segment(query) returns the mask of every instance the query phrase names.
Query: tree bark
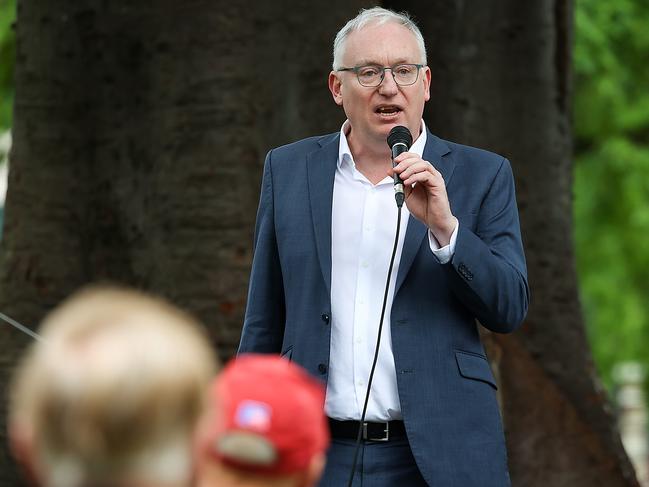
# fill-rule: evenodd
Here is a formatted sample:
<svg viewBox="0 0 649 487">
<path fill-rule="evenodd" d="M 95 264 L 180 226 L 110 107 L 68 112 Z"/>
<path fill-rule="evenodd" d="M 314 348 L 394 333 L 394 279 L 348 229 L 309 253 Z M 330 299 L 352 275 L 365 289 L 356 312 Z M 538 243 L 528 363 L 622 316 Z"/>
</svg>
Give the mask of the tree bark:
<svg viewBox="0 0 649 487">
<path fill-rule="evenodd" d="M 343 119 L 325 87 L 331 59 L 331 43 L 336 30 L 361 7 L 361 2 L 306 3 L 288 0 L 276 2 L 174 1 L 145 2 L 81 0 L 64 4 L 38 0 L 23 0 L 18 3 L 15 118 L 0 277 L 0 310 L 34 328 L 46 312 L 75 289 L 88 282 L 107 281 L 129 284 L 163 296 L 196 314 L 207 325 L 223 360 L 233 355 L 239 340 L 252 252 L 252 238 L 263 158 L 270 147 L 309 135 L 336 130 Z M 4 392 L 10 371 L 29 339 L 2 323 L 0 373 Z M 0 486 L 20 485 L 9 454 L 3 448 L 0 469 Z"/>
<path fill-rule="evenodd" d="M 621 444 L 614 417 L 592 361 L 579 302 L 572 237 L 572 189 L 571 76 L 572 2 L 561 0 L 532 1 L 500 0 L 489 2 L 423 2 L 405 1 L 388 2 L 392 8 L 411 12 L 424 30 L 433 77 L 433 87 L 425 118 L 432 131 L 448 139 L 492 150 L 509 158 L 516 176 L 518 202 L 532 295 L 528 318 L 521 330 L 510 336 L 484 334 L 489 354 L 497 370 L 513 485 L 529 487 L 638 486 L 633 470 Z"/>
<path fill-rule="evenodd" d="M 80 0 L 63 5 L 41 0 L 22 0 L 18 5 L 14 137 L 0 269 L 0 310 L 34 327 L 47 311 L 76 288 L 88 282 L 106 280 L 133 285 L 164 296 L 194 313 L 206 323 L 222 358 L 232 356 L 238 341 L 246 296 L 254 221 L 263 156 L 269 148 L 306 136 L 338 130 L 345 117 L 325 89 L 334 34 L 368 2 L 253 2 L 175 1 L 143 2 Z M 443 137 L 491 149 L 510 157 L 515 171 L 533 297 L 527 324 L 515 336 L 485 336 L 497 368 L 514 486 L 636 486 L 590 360 L 578 299 L 571 239 L 570 55 L 571 3 L 545 0 L 521 4 L 512 0 L 489 2 L 385 2 L 414 14 L 426 34 L 433 77 L 433 96 L 425 115 L 430 128 Z M 2 324 L 0 370 L 3 385 L 28 339 Z M 3 450 L 0 485 L 20 485 L 7 452 Z"/>
</svg>

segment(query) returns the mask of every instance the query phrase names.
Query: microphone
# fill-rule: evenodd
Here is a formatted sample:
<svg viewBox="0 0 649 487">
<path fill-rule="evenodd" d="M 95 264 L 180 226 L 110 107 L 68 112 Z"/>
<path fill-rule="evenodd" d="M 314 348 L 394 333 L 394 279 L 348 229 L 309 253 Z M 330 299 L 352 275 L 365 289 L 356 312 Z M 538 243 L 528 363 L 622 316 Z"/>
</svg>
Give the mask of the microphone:
<svg viewBox="0 0 649 487">
<path fill-rule="evenodd" d="M 408 151 L 412 143 L 412 136 L 408 128 L 404 126 L 394 126 L 388 134 L 387 141 L 388 145 L 391 149 L 392 155 L 392 165 L 395 166 L 394 159 L 402 153 Z M 398 174 L 394 173 L 394 183 L 395 199 L 398 207 L 401 208 L 405 199 L 403 182 Z"/>
</svg>

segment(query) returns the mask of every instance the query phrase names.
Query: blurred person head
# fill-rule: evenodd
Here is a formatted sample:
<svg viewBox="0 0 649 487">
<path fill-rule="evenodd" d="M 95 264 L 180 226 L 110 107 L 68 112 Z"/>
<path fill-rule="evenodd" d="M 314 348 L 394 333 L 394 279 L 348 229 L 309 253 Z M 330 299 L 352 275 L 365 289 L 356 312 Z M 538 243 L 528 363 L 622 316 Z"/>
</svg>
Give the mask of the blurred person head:
<svg viewBox="0 0 649 487">
<path fill-rule="evenodd" d="M 242 356 L 230 362 L 214 382 L 210 390 L 209 407 L 197 431 L 196 454 L 198 487 L 309 487 L 315 485 L 321 476 L 325 462 L 325 452 L 329 443 L 329 428 L 323 411 L 324 399 L 324 386 L 298 366 L 276 356 L 251 354 Z"/>
<path fill-rule="evenodd" d="M 36 484 L 48 487 L 127 486 L 188 486 L 192 474 L 191 443 L 197 421 L 204 407 L 207 387 L 216 370 L 216 361 L 209 343 L 199 324 L 187 314 L 164 302 L 135 291 L 92 287 L 75 294 L 46 317 L 41 328 L 42 342 L 35 343 L 19 365 L 12 384 L 9 417 L 9 432 L 13 450 L 19 461 Z"/>
</svg>

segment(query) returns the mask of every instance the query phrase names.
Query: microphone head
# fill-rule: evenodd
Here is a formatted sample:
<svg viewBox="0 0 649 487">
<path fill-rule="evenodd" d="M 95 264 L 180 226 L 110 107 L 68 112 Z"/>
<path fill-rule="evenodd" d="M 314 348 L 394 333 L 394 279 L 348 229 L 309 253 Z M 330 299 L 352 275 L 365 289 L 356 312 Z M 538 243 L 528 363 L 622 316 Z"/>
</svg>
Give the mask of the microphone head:
<svg viewBox="0 0 649 487">
<path fill-rule="evenodd" d="M 391 149 L 395 144 L 400 143 L 405 144 L 408 150 L 412 143 L 412 136 L 408 128 L 404 126 L 396 126 L 391 129 L 388 135 L 387 142 Z"/>
</svg>

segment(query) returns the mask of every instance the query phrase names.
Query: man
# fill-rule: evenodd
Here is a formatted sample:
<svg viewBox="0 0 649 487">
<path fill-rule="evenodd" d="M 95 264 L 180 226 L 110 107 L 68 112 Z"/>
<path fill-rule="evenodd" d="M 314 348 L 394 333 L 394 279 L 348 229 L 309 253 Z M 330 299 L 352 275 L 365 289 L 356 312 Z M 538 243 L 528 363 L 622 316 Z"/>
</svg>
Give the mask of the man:
<svg viewBox="0 0 649 487">
<path fill-rule="evenodd" d="M 41 328 L 42 342 L 35 343 L 18 368 L 12 386 L 9 423 L 10 439 L 15 455 L 35 484 L 45 487 L 189 487 L 192 475 L 191 448 L 194 429 L 203 409 L 206 389 L 217 367 L 209 342 L 196 321 L 168 304 L 137 292 L 113 288 L 91 288 L 76 294 L 49 315 Z"/>
<path fill-rule="evenodd" d="M 198 487 L 313 487 L 322 474 L 329 437 L 328 426 L 323 412 L 324 392 L 323 386 L 299 367 L 276 356 L 248 354 L 232 361 L 215 381 L 211 389 L 210 405 L 201 426 L 197 432 L 197 445 Z"/>
<path fill-rule="evenodd" d="M 373 379 L 354 485 L 472 487 L 509 486 L 504 439 L 495 393 L 496 385 L 481 343 L 475 320 L 493 332 L 511 332 L 522 322 L 527 311 L 529 293 L 510 163 L 501 156 L 439 139 L 427 130 L 421 117 L 430 93 L 431 75 L 421 34 L 409 17 L 376 7 L 362 12 L 343 27 L 334 41 L 334 61 L 328 84 L 334 100 L 348 116 L 339 133 L 300 141 L 271 151 L 266 160 L 255 234 L 255 251 L 240 352 L 279 352 L 327 382 L 325 411 L 331 419 L 332 442 L 321 486 L 346 485 L 354 454 L 354 441 L 362 411 L 377 336 L 384 290 L 396 227 L 397 209 L 394 201 L 390 150 L 385 139 L 394 126 L 406 126 L 415 140 L 409 151 L 396 157 L 394 171 L 404 180 L 406 196 L 375 375 Z"/>
</svg>

